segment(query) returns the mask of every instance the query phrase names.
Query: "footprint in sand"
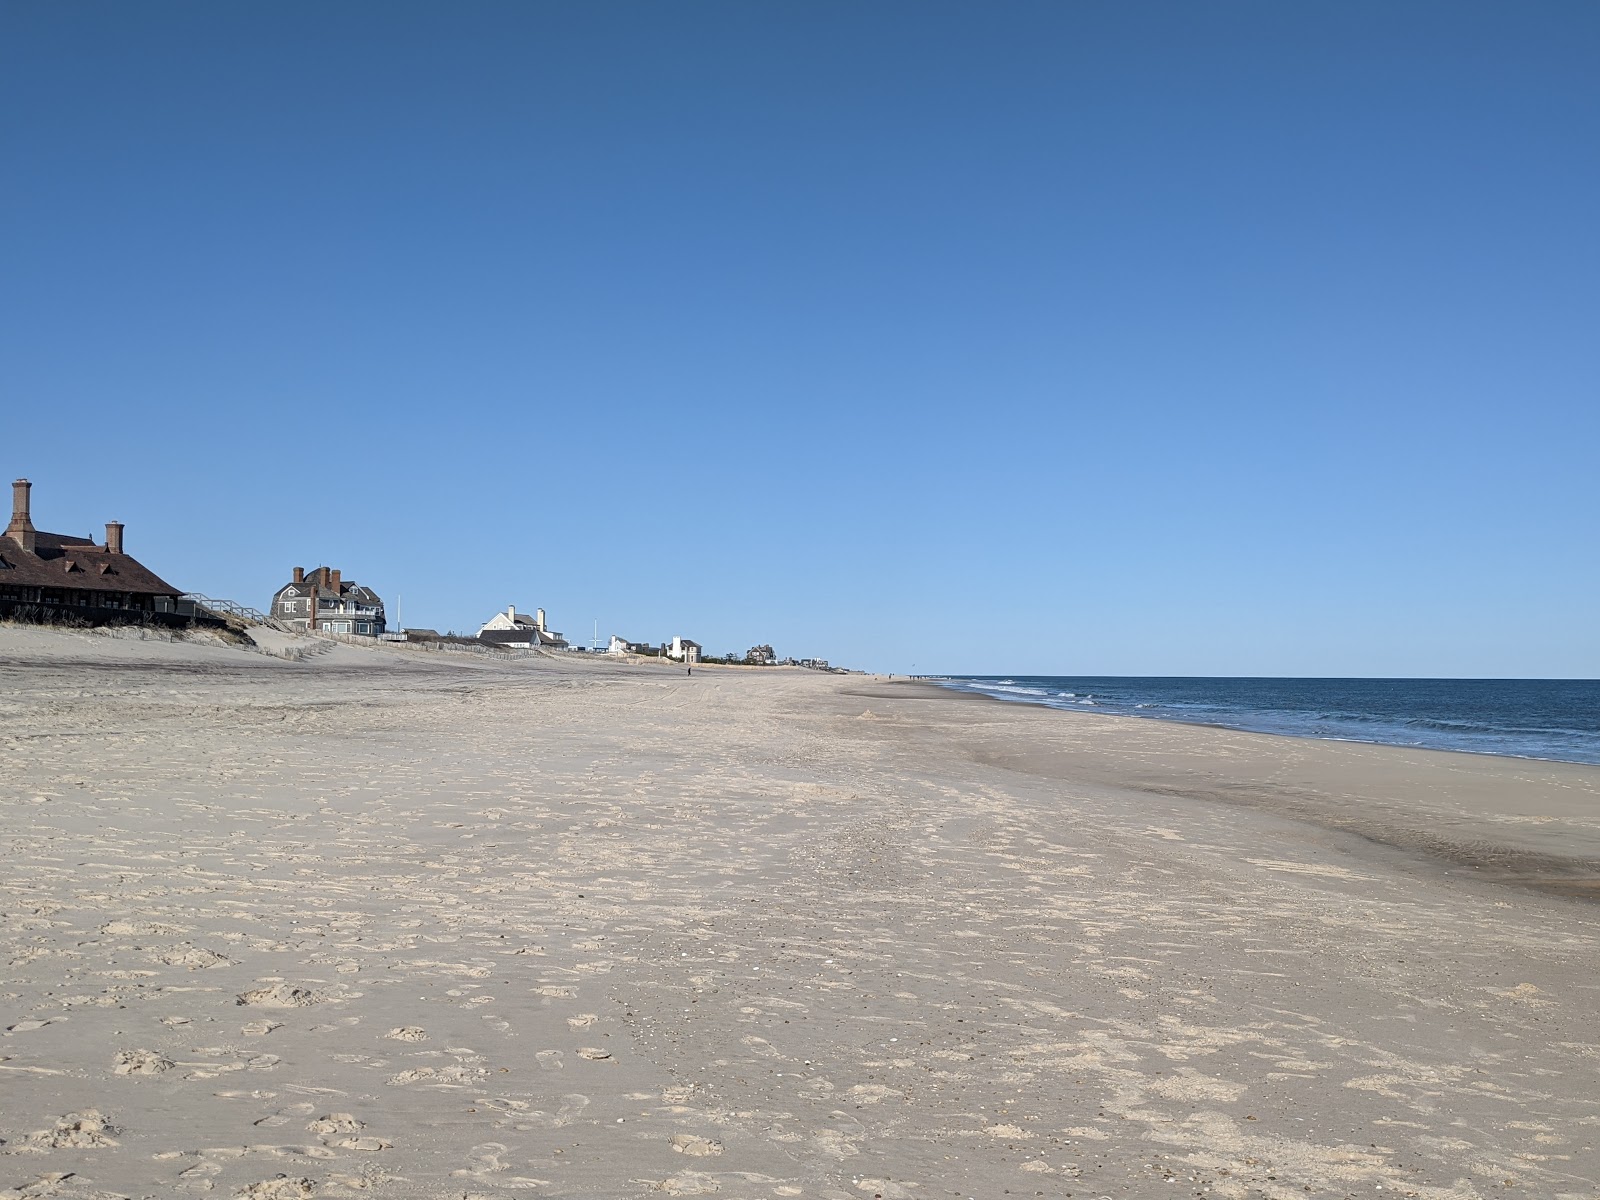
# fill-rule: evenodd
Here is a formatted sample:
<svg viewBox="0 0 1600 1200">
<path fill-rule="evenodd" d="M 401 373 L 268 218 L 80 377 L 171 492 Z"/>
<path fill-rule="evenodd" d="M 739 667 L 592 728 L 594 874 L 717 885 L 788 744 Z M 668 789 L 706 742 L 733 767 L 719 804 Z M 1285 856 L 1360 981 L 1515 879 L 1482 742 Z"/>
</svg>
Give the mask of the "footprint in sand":
<svg viewBox="0 0 1600 1200">
<path fill-rule="evenodd" d="M 690 1134 L 678 1134 L 671 1137 L 670 1143 L 674 1151 L 693 1157 L 719 1156 L 723 1153 L 723 1145 L 720 1141 Z"/>
<path fill-rule="evenodd" d="M 578 1116 L 589 1105 L 590 1101 L 588 1097 L 582 1094 L 573 1093 L 564 1095 L 561 1099 L 561 1103 L 556 1119 L 556 1125 L 561 1126 L 568 1124 Z"/>
<path fill-rule="evenodd" d="M 376 1152 L 391 1148 L 393 1143 L 385 1139 L 372 1136 L 342 1138 L 332 1144 L 337 1147 L 345 1149 L 368 1152 Z"/>
<path fill-rule="evenodd" d="M 283 1027 L 283 1023 L 264 1019 L 250 1022 L 241 1027 L 242 1034 L 246 1036 L 258 1037 L 268 1035 L 275 1030 Z"/>
<path fill-rule="evenodd" d="M 536 1053 L 535 1057 L 541 1069 L 553 1071 L 564 1069 L 563 1052 L 556 1050 L 545 1050 Z"/>
<path fill-rule="evenodd" d="M 782 1056 L 766 1039 L 753 1035 L 742 1037 L 740 1042 L 747 1047 L 754 1053 L 769 1058 L 781 1058 Z"/>
<path fill-rule="evenodd" d="M 37 1149 L 90 1148 L 114 1147 L 120 1144 L 113 1136 L 120 1132 L 98 1110 L 88 1109 L 81 1112 L 70 1113 L 59 1118 L 51 1129 L 30 1133 L 24 1138 L 23 1145 Z"/>
<path fill-rule="evenodd" d="M 317 1184 L 309 1178 L 292 1178 L 282 1177 L 249 1185 L 236 1194 L 243 1200 L 308 1200 L 315 1192 Z"/>
<path fill-rule="evenodd" d="M 508 1152 L 508 1147 L 500 1143 L 487 1143 L 473 1147 L 468 1156 L 468 1167 L 451 1172 L 456 1177 L 479 1179 L 498 1188 L 509 1187 L 534 1188 L 548 1186 L 550 1181 L 530 1178 L 502 1175 L 510 1169 L 504 1157 Z"/>
<path fill-rule="evenodd" d="M 652 1189 L 674 1196 L 696 1196 L 713 1194 L 720 1191 L 720 1183 L 713 1176 L 698 1172 L 684 1172 L 652 1184 Z"/>
<path fill-rule="evenodd" d="M 510 1127 L 524 1132 L 536 1129 L 551 1129 L 563 1127 L 575 1120 L 590 1103 L 588 1096 L 574 1093 L 563 1096 L 558 1112 L 553 1115 L 544 1111 L 533 1109 L 529 1102 L 501 1097 L 481 1098 L 476 1103 L 484 1108 L 504 1113 L 504 1118 L 496 1122 L 496 1128 Z"/>
<path fill-rule="evenodd" d="M 320 1135 L 343 1134 L 354 1134 L 365 1128 L 365 1123 L 357 1119 L 352 1114 L 340 1112 L 327 1114 L 307 1124 L 307 1131 Z"/>
<path fill-rule="evenodd" d="M 298 1008 L 309 1007 L 322 1002 L 325 998 L 311 990 L 279 982 L 271 987 L 256 989 L 240 994 L 235 1001 L 237 1005 L 279 1008 Z"/>
<path fill-rule="evenodd" d="M 160 953 L 157 957 L 163 964 L 171 966 L 182 966 L 192 971 L 236 965 L 235 961 L 226 955 L 206 948 L 187 946 L 179 946 Z"/>
<path fill-rule="evenodd" d="M 175 1065 L 173 1061 L 155 1052 L 140 1049 L 118 1052 L 113 1069 L 115 1075 L 157 1075 L 172 1069 Z"/>
<path fill-rule="evenodd" d="M 315 1033 L 332 1032 L 342 1028 L 347 1028 L 359 1024 L 361 1019 L 357 1017 L 346 1017 L 330 1023 L 318 1024 L 310 1027 L 309 1032 Z"/>
<path fill-rule="evenodd" d="M 579 1057 L 590 1061 L 605 1062 L 614 1062 L 611 1052 L 602 1048 L 592 1047 L 581 1047 L 576 1052 Z"/>
<path fill-rule="evenodd" d="M 391 1029 L 383 1036 L 388 1039 L 410 1042 L 421 1042 L 429 1040 L 429 1035 L 419 1026 L 403 1026 Z"/>
<path fill-rule="evenodd" d="M 580 1029 L 589 1027 L 595 1024 L 598 1018 L 596 1014 L 590 1013 L 586 1013 L 571 1017 L 566 1019 L 566 1023 L 571 1027 L 575 1029 Z"/>
<path fill-rule="evenodd" d="M 847 1140 L 844 1134 L 836 1130 L 824 1129 L 815 1132 L 813 1136 L 816 1148 L 823 1156 L 841 1160 L 858 1155 L 860 1152 L 858 1148 Z"/>
<path fill-rule="evenodd" d="M 452 1172 L 456 1177 L 479 1177 L 506 1171 L 508 1167 L 502 1156 L 508 1151 L 508 1147 L 500 1143 L 488 1143 L 475 1146 L 468 1154 L 468 1167 Z"/>
<path fill-rule="evenodd" d="M 102 934 L 113 936 L 174 936 L 189 932 L 189 927 L 147 922 L 134 922 L 118 920 L 103 925 L 100 930 Z"/>
<path fill-rule="evenodd" d="M 423 1067 L 404 1071 L 392 1077 L 387 1081 L 390 1086 L 404 1086 L 415 1083 L 425 1083 L 438 1086 L 453 1086 L 462 1085 L 476 1081 L 488 1074 L 484 1068 L 471 1068 L 459 1066 L 441 1068 Z"/>
<path fill-rule="evenodd" d="M 915 1194 L 911 1189 L 916 1185 L 907 1185 L 884 1179 L 867 1178 L 858 1180 L 854 1185 L 858 1190 L 886 1200 L 912 1200 Z"/>
<path fill-rule="evenodd" d="M 220 1165 L 209 1162 L 201 1162 L 179 1173 L 178 1177 L 181 1186 L 189 1190 L 208 1191 L 215 1188 L 215 1177 L 221 1174 L 223 1169 Z"/>
</svg>

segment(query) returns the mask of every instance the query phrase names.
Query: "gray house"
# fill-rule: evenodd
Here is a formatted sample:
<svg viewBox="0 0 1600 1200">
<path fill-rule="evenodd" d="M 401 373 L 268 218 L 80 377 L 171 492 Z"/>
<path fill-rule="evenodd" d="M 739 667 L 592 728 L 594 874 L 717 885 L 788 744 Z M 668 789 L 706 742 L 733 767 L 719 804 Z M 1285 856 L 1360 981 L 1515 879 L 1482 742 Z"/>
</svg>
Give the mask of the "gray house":
<svg viewBox="0 0 1600 1200">
<path fill-rule="evenodd" d="M 375 637 L 386 632 L 385 611 L 381 598 L 368 587 L 342 580 L 341 570 L 318 566 L 308 573 L 301 567 L 294 567 L 292 580 L 275 594 L 270 614 L 290 628 Z"/>
</svg>

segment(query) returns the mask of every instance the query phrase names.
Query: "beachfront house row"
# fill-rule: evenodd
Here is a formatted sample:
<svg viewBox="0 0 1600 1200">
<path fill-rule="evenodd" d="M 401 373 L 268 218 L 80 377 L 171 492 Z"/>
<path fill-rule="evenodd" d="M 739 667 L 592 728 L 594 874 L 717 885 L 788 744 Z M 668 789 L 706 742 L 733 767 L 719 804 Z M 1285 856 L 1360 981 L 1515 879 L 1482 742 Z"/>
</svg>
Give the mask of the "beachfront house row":
<svg viewBox="0 0 1600 1200">
<path fill-rule="evenodd" d="M 275 594 L 271 609 L 272 616 L 290 629 L 311 630 L 375 638 L 387 631 L 383 600 L 368 587 L 343 580 L 341 570 L 320 566 L 308 572 L 300 567 L 294 567 L 291 581 Z"/>
<path fill-rule="evenodd" d="M 31 482 L 23 478 L 13 482 L 13 513 L 0 543 L 0 616 L 19 619 L 78 622 L 93 625 L 136 623 L 186 625 L 194 616 L 191 604 L 187 615 L 178 612 L 180 592 L 125 552 L 123 524 L 108 521 L 103 545 L 87 538 L 37 531 L 31 520 Z"/>
<path fill-rule="evenodd" d="M 691 664 L 698 663 L 702 656 L 702 646 L 690 639 L 674 636 L 669 644 L 664 645 L 662 654 L 670 660 Z"/>
<path fill-rule="evenodd" d="M 480 627 L 477 636 L 480 641 L 504 646 L 531 649 L 567 649 L 570 645 L 561 634 L 547 629 L 545 609 L 537 609 L 532 617 L 516 611 L 515 606 L 508 606 L 504 612 L 498 612 Z"/>
<path fill-rule="evenodd" d="M 612 635 L 607 648 L 606 653 L 613 655 L 626 655 L 630 654 L 655 655 L 660 652 L 653 644 L 645 642 L 631 642 L 616 635 Z"/>
</svg>

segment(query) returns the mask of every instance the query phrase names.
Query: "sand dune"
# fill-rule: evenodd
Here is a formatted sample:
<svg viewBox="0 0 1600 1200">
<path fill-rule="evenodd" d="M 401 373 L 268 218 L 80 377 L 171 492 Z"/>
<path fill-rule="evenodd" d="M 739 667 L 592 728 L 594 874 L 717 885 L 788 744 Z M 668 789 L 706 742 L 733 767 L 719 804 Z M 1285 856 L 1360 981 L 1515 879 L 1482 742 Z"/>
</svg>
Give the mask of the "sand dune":
<svg viewBox="0 0 1600 1200">
<path fill-rule="evenodd" d="M 0 1197 L 737 1197 L 1258 1196 L 1594 1197 L 1600 1172 L 1600 988 L 1595 973 L 1600 769 L 1299 741 L 1048 712 L 809 672 L 662 669 L 549 658 L 516 665 L 340 646 L 300 662 L 236 649 L 0 628 L 0 821 L 8 868 L 0 885 Z"/>
</svg>

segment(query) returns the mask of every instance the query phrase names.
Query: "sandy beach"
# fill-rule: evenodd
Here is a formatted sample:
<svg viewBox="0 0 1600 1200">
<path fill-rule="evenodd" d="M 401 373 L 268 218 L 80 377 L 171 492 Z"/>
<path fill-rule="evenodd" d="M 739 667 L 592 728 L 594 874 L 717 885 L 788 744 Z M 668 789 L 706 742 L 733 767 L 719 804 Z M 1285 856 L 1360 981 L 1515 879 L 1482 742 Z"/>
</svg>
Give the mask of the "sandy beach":
<svg viewBox="0 0 1600 1200">
<path fill-rule="evenodd" d="M 944 1197 L 1593 1197 L 1600 1193 L 1600 768 L 1304 740 L 1033 709 L 888 680 L 777 669 L 680 671 L 555 657 L 518 662 L 340 646 L 297 662 L 236 648 L 0 627 L 0 956 L 0 1197 L 645 1197 L 649 1195 L 904 1200 Z"/>
</svg>

